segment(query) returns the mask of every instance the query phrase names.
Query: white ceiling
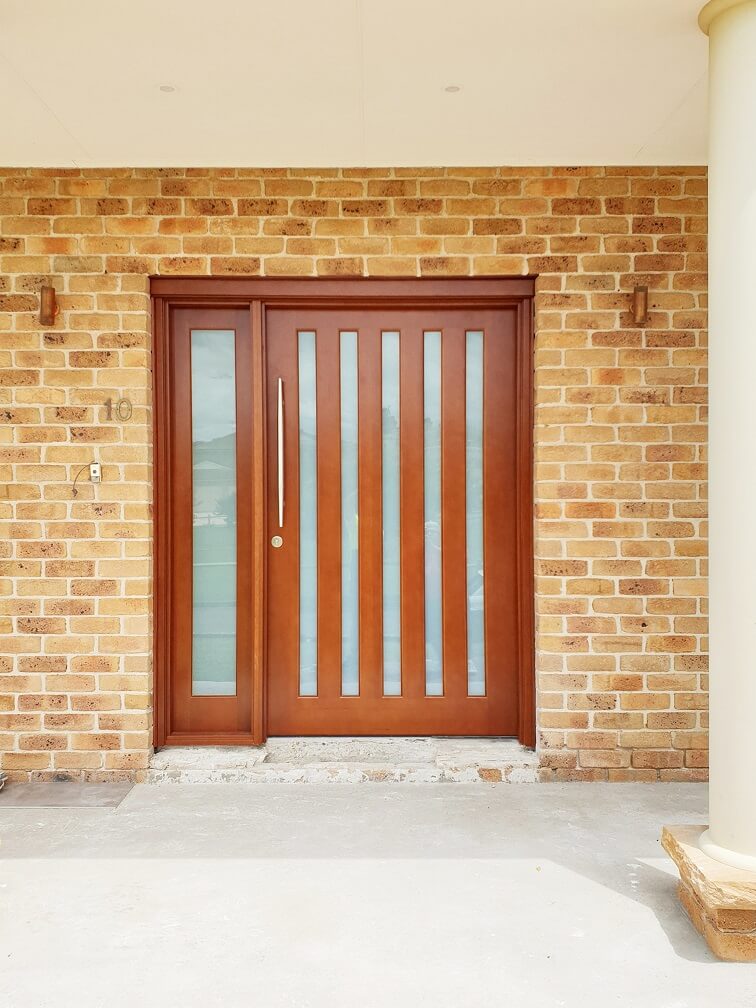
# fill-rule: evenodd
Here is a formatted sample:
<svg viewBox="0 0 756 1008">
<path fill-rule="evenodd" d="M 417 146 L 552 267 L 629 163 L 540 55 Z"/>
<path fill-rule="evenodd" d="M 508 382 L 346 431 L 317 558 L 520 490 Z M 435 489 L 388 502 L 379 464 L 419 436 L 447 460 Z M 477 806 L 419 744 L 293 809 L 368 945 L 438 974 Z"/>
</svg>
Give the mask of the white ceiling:
<svg viewBox="0 0 756 1008">
<path fill-rule="evenodd" d="M 705 163 L 707 42 L 696 23 L 700 0 L 282 0 L 0 0 L 0 164 L 14 166 L 342 166 Z"/>
</svg>

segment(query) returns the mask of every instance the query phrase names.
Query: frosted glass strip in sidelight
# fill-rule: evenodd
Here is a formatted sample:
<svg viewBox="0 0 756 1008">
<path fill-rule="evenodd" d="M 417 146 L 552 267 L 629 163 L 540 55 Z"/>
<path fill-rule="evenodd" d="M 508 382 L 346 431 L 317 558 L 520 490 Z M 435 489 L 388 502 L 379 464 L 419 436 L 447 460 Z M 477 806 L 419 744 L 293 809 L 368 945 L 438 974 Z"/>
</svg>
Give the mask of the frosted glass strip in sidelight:
<svg viewBox="0 0 756 1008">
<path fill-rule="evenodd" d="M 468 696 L 484 696 L 486 691 L 485 674 L 484 611 L 483 486 L 483 332 L 469 330 L 466 334 L 466 532 Z"/>
<path fill-rule="evenodd" d="M 425 650 L 426 696 L 443 695 L 442 597 L 441 560 L 442 539 L 441 516 L 441 332 L 424 332 L 424 543 L 425 565 Z"/>
<path fill-rule="evenodd" d="M 399 428 L 400 393 L 400 337 L 398 332 L 382 332 L 382 492 L 383 562 L 383 693 L 394 697 L 401 694 L 400 531 L 400 451 Z"/>
<path fill-rule="evenodd" d="M 298 332 L 299 416 L 299 527 L 300 535 L 299 662 L 299 691 L 301 696 L 317 696 L 317 488 L 316 335 L 311 331 Z"/>
<path fill-rule="evenodd" d="M 341 532 L 342 554 L 342 696 L 359 696 L 359 614 L 358 455 L 358 332 L 340 332 L 340 394 L 341 416 Z"/>
<path fill-rule="evenodd" d="M 196 696 L 233 696 L 236 692 L 236 590 L 237 566 L 235 332 L 223 330 L 191 330 L 192 525 L 192 694 Z"/>
</svg>

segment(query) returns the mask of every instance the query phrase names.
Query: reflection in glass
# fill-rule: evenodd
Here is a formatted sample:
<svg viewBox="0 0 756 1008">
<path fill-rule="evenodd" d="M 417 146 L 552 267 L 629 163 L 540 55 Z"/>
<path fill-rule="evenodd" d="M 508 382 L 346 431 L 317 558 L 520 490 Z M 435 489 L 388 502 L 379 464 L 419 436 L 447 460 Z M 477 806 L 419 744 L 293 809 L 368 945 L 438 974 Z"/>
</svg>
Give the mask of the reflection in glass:
<svg viewBox="0 0 756 1008">
<path fill-rule="evenodd" d="M 355 696 L 359 694 L 359 564 L 358 541 L 358 337 L 356 332 L 340 332 L 341 467 L 342 597 L 342 695 Z"/>
<path fill-rule="evenodd" d="M 399 378 L 400 354 L 398 332 L 383 332 L 382 337 L 382 514 L 383 536 L 383 690 L 385 695 L 401 695 L 401 628 L 400 605 L 400 453 L 399 430 L 400 391 Z"/>
<path fill-rule="evenodd" d="M 466 523 L 468 696 L 485 696 L 484 596 L 483 511 L 483 332 L 467 331 L 466 336 Z"/>
<path fill-rule="evenodd" d="M 299 691 L 301 696 L 317 696 L 317 465 L 316 442 L 316 368 L 315 333 L 310 331 L 298 333 L 299 393 L 299 479 L 300 563 L 300 656 L 300 670 Z"/>
<path fill-rule="evenodd" d="M 192 469 L 193 563 L 192 695 L 234 695 L 236 691 L 236 415 L 235 392 L 235 335 L 233 331 L 193 330 L 191 334 Z"/>
<path fill-rule="evenodd" d="M 441 332 L 424 332 L 424 541 L 425 563 L 425 649 L 426 695 L 443 695 L 441 561 L 442 530 L 441 525 Z"/>
</svg>

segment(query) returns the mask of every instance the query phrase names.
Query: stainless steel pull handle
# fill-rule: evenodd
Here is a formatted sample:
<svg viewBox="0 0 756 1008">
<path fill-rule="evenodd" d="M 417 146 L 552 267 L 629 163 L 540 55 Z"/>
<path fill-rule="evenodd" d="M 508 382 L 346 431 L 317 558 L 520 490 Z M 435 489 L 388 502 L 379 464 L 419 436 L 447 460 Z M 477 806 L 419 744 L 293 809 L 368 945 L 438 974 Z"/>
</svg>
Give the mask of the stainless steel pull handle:
<svg viewBox="0 0 756 1008">
<path fill-rule="evenodd" d="M 278 518 L 279 528 L 284 528 L 285 486 L 284 445 L 284 410 L 283 387 L 283 379 L 278 377 L 277 429 L 278 476 Z"/>
</svg>

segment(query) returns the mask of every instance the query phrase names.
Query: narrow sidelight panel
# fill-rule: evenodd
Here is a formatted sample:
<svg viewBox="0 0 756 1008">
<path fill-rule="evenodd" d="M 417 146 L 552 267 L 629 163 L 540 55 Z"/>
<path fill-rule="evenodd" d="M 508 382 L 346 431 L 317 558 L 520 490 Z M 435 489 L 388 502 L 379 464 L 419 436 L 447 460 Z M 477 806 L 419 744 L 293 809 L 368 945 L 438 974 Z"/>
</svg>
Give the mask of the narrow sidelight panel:
<svg viewBox="0 0 756 1008">
<path fill-rule="evenodd" d="M 232 330 L 191 330 L 192 523 L 192 696 L 233 696 L 236 692 L 236 597 L 237 575 L 235 334 Z"/>
<path fill-rule="evenodd" d="M 359 509 L 358 476 L 358 332 L 340 332 L 341 465 L 342 593 L 342 696 L 359 696 L 359 587 L 358 516 Z"/>
<path fill-rule="evenodd" d="M 485 674 L 484 617 L 484 599 L 483 502 L 483 332 L 469 330 L 466 334 L 466 445 L 465 449 L 466 477 L 467 606 L 468 668 L 468 696 L 484 696 L 486 691 Z"/>
<path fill-rule="evenodd" d="M 443 696 L 443 677 L 441 540 L 441 332 L 424 332 L 424 513 L 425 591 L 425 648 L 426 696 Z"/>
<path fill-rule="evenodd" d="M 318 521 L 317 498 L 317 464 L 316 359 L 316 336 L 314 331 L 299 331 L 298 336 L 299 416 L 299 494 L 300 553 L 299 690 L 301 696 L 316 696 L 318 692 L 317 683 L 317 527 Z"/>
<path fill-rule="evenodd" d="M 383 693 L 389 696 L 401 696 L 401 608 L 400 533 L 400 388 L 399 380 L 400 356 L 400 338 L 398 332 L 382 332 L 382 514 L 383 536 Z"/>
</svg>

